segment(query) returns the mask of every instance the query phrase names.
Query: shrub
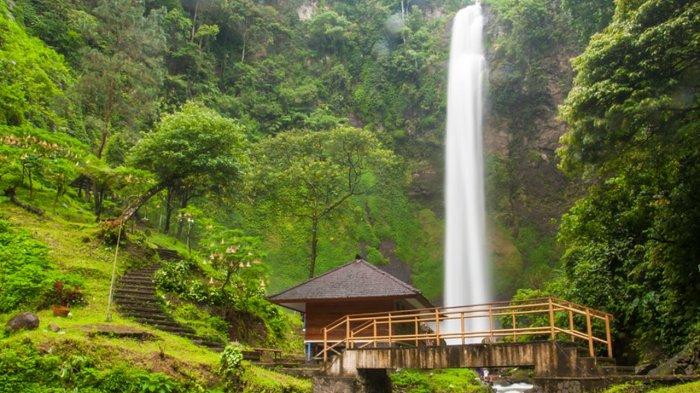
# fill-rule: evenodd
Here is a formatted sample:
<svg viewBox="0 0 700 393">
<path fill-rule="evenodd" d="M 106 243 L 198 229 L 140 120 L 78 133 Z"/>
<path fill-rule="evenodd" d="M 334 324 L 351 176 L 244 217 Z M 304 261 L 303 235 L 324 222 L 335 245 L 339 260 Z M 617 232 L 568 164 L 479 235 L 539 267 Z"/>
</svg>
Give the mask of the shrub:
<svg viewBox="0 0 700 393">
<path fill-rule="evenodd" d="M 490 390 L 481 384 L 475 372 L 469 369 L 446 369 L 444 370 L 436 370 L 432 372 L 423 372 L 415 370 L 402 370 L 391 375 L 393 391 L 397 393 L 466 393 L 487 392 Z"/>
<path fill-rule="evenodd" d="M 226 346 L 221 355 L 220 364 L 220 373 L 224 379 L 227 391 L 236 392 L 240 390 L 241 384 L 241 378 L 244 372 L 243 363 L 243 348 L 238 342 L 232 342 Z"/>
<path fill-rule="evenodd" d="M 96 368 L 98 361 L 87 354 L 82 353 L 46 354 L 36 349 L 29 340 L 19 342 L 7 342 L 0 345 L 0 392 L 63 392 L 116 393 L 145 393 L 149 392 L 182 393 L 203 390 L 193 382 L 184 384 L 160 373 L 152 373 L 122 363 L 107 369 Z"/>
<path fill-rule="evenodd" d="M 82 285 L 82 281 L 72 276 L 62 274 L 56 271 L 54 266 L 48 259 L 46 246 L 30 237 L 26 231 L 13 229 L 8 221 L 0 219 L 0 313 L 5 313 L 20 309 L 33 309 L 45 307 L 51 304 L 54 293 L 54 285 L 57 281 L 75 288 Z"/>
</svg>

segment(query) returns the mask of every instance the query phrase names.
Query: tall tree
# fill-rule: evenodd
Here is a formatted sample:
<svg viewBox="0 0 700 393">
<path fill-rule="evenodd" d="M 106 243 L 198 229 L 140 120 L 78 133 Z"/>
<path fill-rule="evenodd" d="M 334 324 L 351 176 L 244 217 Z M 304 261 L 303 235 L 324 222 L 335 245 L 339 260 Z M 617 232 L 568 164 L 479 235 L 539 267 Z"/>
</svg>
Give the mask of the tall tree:
<svg viewBox="0 0 700 393">
<path fill-rule="evenodd" d="M 175 190 L 182 185 L 195 181 L 211 190 L 221 190 L 235 185 L 236 179 L 241 177 L 248 158 L 246 148 L 247 144 L 243 127 L 235 120 L 222 117 L 214 111 L 194 103 L 186 103 L 180 111 L 164 117 L 153 132 L 149 133 L 134 147 L 128 160 L 133 166 L 150 171 L 156 175 L 157 183 L 138 198 L 126 208 L 116 222 L 120 223 L 127 220 L 145 203 L 153 196 L 165 189 Z"/>
<path fill-rule="evenodd" d="M 152 11 L 146 15 L 143 0 L 101 0 L 93 11 L 96 20 L 89 40 L 92 45 L 82 57 L 80 77 L 76 86 L 76 93 L 84 111 L 87 127 L 97 130 L 94 140 L 94 153 L 101 158 L 110 137 L 116 132 L 134 132 L 152 123 L 155 119 L 163 73 L 162 57 L 165 49 L 165 37 L 161 26 L 162 12 Z"/>
<path fill-rule="evenodd" d="M 290 215 L 306 221 L 308 226 L 309 246 L 308 275 L 313 278 L 315 273 L 320 225 L 323 220 L 328 220 L 352 197 L 367 194 L 380 185 L 380 181 L 388 181 L 394 177 L 391 172 L 397 160 L 393 152 L 383 147 L 374 134 L 369 131 L 350 127 L 341 127 L 325 132 L 306 131 L 286 132 L 264 140 L 256 146 L 253 156 L 256 160 L 255 171 L 252 175 L 256 197 L 273 205 L 277 214 Z"/>
</svg>

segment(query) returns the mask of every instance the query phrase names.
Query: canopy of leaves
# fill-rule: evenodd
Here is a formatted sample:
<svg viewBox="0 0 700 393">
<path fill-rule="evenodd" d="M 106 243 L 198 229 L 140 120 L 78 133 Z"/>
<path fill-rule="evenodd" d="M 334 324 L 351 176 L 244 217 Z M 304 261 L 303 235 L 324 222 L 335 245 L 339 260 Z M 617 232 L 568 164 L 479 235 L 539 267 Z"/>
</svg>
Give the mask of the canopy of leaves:
<svg viewBox="0 0 700 393">
<path fill-rule="evenodd" d="M 180 182 L 194 179 L 198 182 L 211 185 L 213 187 L 225 187 L 243 174 L 246 163 L 246 141 L 243 128 L 237 121 L 225 118 L 214 111 L 194 103 L 186 103 L 179 112 L 164 116 L 154 131 L 146 135 L 131 152 L 130 161 L 134 166 L 151 171 L 156 175 L 161 185 L 176 185 Z"/>
<path fill-rule="evenodd" d="M 328 214 L 351 196 L 365 194 L 377 185 L 375 179 L 390 180 L 392 167 L 397 161 L 391 150 L 386 150 L 370 131 L 349 127 L 340 127 L 327 131 L 302 131 L 282 133 L 275 137 L 264 140 L 255 147 L 255 171 L 252 175 L 254 186 L 260 196 L 272 199 L 281 213 L 305 217 L 322 217 Z"/>
<path fill-rule="evenodd" d="M 571 129 L 562 139 L 561 165 L 564 170 L 592 183 L 587 194 L 563 218 L 560 239 L 566 248 L 564 260 L 572 296 L 587 304 L 601 306 L 619 316 L 617 327 L 620 337 L 632 338 L 643 348 L 657 342 L 667 349 L 677 347 L 685 339 L 700 316 L 700 273 L 698 269 L 700 224 L 700 98 L 698 94 L 700 39 L 700 3 L 678 0 L 620 1 L 613 23 L 602 33 L 594 37 L 584 54 L 575 60 L 576 79 L 562 112 Z"/>
</svg>

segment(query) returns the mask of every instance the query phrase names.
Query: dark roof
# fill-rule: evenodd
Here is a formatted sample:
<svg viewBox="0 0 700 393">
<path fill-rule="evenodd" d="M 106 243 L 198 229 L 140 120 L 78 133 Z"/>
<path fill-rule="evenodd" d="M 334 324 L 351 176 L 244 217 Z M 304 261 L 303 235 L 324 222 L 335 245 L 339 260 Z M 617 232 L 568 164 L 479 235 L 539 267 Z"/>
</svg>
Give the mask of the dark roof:
<svg viewBox="0 0 700 393">
<path fill-rule="evenodd" d="M 331 270 L 275 295 L 268 297 L 271 301 L 279 304 L 286 303 L 296 303 L 319 300 L 388 297 L 419 297 L 427 302 L 417 289 L 362 259 L 357 259 L 346 264 Z"/>
</svg>

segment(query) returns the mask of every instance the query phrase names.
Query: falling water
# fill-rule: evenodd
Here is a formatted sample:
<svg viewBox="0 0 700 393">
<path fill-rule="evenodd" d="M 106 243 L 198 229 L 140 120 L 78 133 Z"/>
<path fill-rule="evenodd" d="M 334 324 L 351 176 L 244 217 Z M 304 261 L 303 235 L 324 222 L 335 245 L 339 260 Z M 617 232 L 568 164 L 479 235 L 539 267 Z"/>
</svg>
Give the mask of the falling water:
<svg viewBox="0 0 700 393">
<path fill-rule="evenodd" d="M 480 3 L 459 10 L 453 21 L 449 68 L 447 125 L 446 138 L 446 228 L 444 305 L 448 307 L 484 303 L 490 300 L 490 276 L 485 253 L 485 214 L 483 168 L 482 135 L 483 87 L 487 71 L 482 42 L 483 19 Z M 468 331 L 480 331 L 488 329 L 488 320 L 484 318 L 467 320 L 465 324 Z M 460 332 L 459 321 L 446 321 L 443 329 L 447 332 Z"/>
</svg>

